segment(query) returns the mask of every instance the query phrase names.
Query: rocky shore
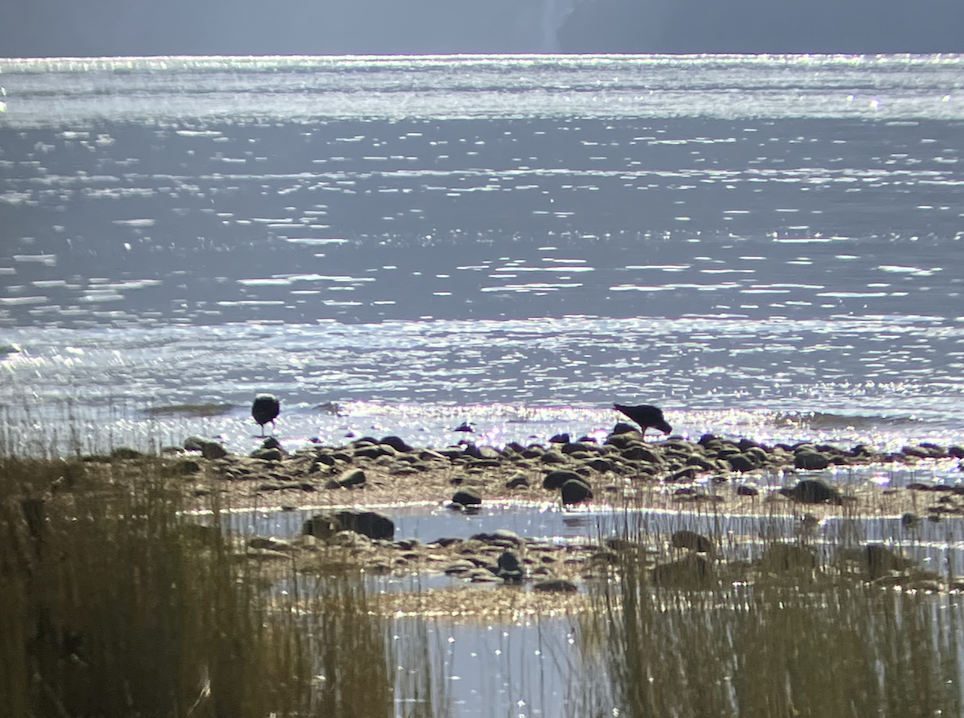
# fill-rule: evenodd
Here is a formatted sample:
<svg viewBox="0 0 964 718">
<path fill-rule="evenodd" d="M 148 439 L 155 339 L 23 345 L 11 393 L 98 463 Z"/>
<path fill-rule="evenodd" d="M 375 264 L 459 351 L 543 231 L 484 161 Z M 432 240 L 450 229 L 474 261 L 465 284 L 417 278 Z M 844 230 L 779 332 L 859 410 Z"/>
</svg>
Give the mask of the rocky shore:
<svg viewBox="0 0 964 718">
<path fill-rule="evenodd" d="M 182 447 L 167 448 L 164 455 L 177 473 L 196 480 L 199 497 L 218 490 L 233 508 L 357 505 L 382 506 L 409 503 L 449 503 L 454 510 L 471 510 L 489 501 L 559 501 L 562 505 L 603 504 L 666 508 L 698 504 L 748 512 L 774 510 L 767 504 L 812 504 L 880 511 L 887 497 L 909 490 L 942 495 L 923 511 L 939 514 L 961 512 L 954 497 L 964 494 L 954 486 L 925 484 L 889 487 L 892 493 L 858 484 L 814 492 L 794 488 L 800 480 L 824 480 L 835 473 L 879 464 L 884 471 L 938 463 L 960 470 L 964 447 L 920 443 L 886 454 L 862 444 L 851 447 L 806 443 L 765 445 L 748 439 L 732 440 L 708 434 L 693 442 L 677 436 L 650 442 L 628 424 L 619 423 L 601 444 L 585 436 L 577 440 L 557 434 L 544 444 L 487 446 L 466 441 L 441 449 L 411 447 L 397 436 L 358 438 L 341 447 L 311 445 L 291 454 L 272 436 L 248 456 L 231 454 L 216 441 L 191 436 Z M 862 503 L 873 497 L 876 505 Z"/>
<path fill-rule="evenodd" d="M 949 481 L 839 481 L 834 479 L 873 465 L 885 473 L 939 467 L 944 477 L 960 471 L 964 447 L 920 443 L 886 454 L 865 445 L 849 447 L 806 443 L 770 445 L 705 435 L 695 442 L 677 436 L 650 442 L 628 424 L 617 424 L 604 442 L 558 434 L 545 444 L 482 446 L 467 441 L 441 449 L 411 447 L 396 436 L 358 438 L 343 446 L 310 445 L 291 454 L 271 436 L 249 456 L 230 454 L 217 442 L 195 437 L 165 451 L 163 461 L 202 509 L 216 493 L 221 507 L 289 510 L 310 508 L 314 513 L 295 539 L 263 536 L 238 539 L 237 551 L 254 560 L 294 562 L 303 570 L 335 554 L 375 574 L 443 573 L 476 584 L 524 584 L 538 591 L 572 593 L 582 581 L 608 577 L 629 553 L 658 583 L 697 585 L 713 580 L 747 580 L 757 571 L 816 569 L 818 552 L 808 541 L 828 517 L 899 517 L 908 536 L 925 523 L 964 515 L 964 487 Z M 798 526 L 795 537 L 775 541 L 752 565 L 727 559 L 723 539 L 680 530 L 666 536 L 553 542 L 522 536 L 503 529 L 464 538 L 440 537 L 430 543 L 396 536 L 390 508 L 408 504 L 432 509 L 475 513 L 496 502 L 565 507 L 619 507 L 752 516 L 791 516 Z M 839 548 L 833 565 L 869 579 L 937 590 L 953 586 L 935 573 L 923 573 L 891 547 L 867 544 Z"/>
</svg>

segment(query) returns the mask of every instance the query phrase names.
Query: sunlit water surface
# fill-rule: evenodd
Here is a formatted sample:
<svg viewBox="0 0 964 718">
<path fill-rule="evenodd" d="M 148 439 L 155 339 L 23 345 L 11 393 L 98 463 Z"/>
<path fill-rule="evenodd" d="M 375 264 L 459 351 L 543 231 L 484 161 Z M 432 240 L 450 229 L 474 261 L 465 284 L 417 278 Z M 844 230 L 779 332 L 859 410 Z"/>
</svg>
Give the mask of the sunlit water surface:
<svg viewBox="0 0 964 718">
<path fill-rule="evenodd" d="M 4 451 L 36 453 L 179 444 L 190 433 L 221 437 L 232 450 L 249 451 L 260 442 L 247 410 L 255 392 L 272 391 L 284 402 L 275 433 L 291 449 L 314 438 L 336 445 L 362 435 L 396 434 L 418 444 L 442 446 L 466 437 L 451 430 L 469 421 L 476 442 L 544 441 L 557 432 L 603 437 L 616 419 L 611 402 L 660 404 L 677 433 L 694 438 L 706 432 L 770 441 L 811 439 L 894 449 L 917 439 L 960 444 L 964 422 L 964 322 L 962 318 L 964 59 L 958 56 L 476 57 L 452 58 L 138 58 L 114 60 L 0 60 L 0 391 Z M 563 619 L 534 626 L 432 626 L 460 714 L 558 715 L 571 687 L 565 668 L 575 658 L 571 626 Z M 390 509 L 404 534 L 427 539 L 504 527 L 560 541 L 607 531 L 606 516 L 498 506 L 470 519 L 433 508 Z M 958 572 L 959 526 L 946 523 L 942 533 L 918 538 L 919 557 L 942 572 Z M 235 517 L 243 532 L 296 532 L 304 516 L 250 515 Z M 865 540 L 902 540 L 897 517 L 879 517 L 861 528 Z M 961 473 L 948 464 L 919 479 L 956 483 Z M 756 520 L 733 515 L 728 528 L 752 537 Z M 681 517 L 651 515 L 654 530 L 669 531 Z M 215 416 L 192 415 L 199 405 L 224 405 Z"/>
</svg>

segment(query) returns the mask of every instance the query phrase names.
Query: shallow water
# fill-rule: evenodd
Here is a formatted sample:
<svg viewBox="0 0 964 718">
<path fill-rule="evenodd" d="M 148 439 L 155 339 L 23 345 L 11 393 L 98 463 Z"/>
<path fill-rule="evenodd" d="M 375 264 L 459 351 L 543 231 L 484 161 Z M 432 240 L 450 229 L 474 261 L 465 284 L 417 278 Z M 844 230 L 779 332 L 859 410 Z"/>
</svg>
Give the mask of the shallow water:
<svg viewBox="0 0 964 718">
<path fill-rule="evenodd" d="M 110 443 L 178 443 L 187 432 L 221 435 L 236 450 L 252 446 L 246 405 L 255 391 L 272 390 L 285 401 L 278 434 L 294 441 L 380 431 L 439 446 L 459 437 L 449 430 L 469 419 L 487 442 L 603 430 L 612 424 L 611 400 L 660 402 L 686 434 L 751 430 L 759 439 L 780 434 L 775 411 L 840 413 L 839 438 L 899 443 L 909 436 L 953 441 L 964 419 L 960 257 L 959 151 L 964 130 L 959 57 L 789 57 L 180 59 L 82 62 L 66 60 L 2 61 L 5 106 L 0 116 L 0 218 L 7 229 L 0 256 L 3 387 L 13 450 L 64 441 L 69 434 L 87 449 Z M 150 407 L 230 403 L 229 415 L 201 421 L 142 413 Z M 344 406 L 341 418 L 324 413 L 330 401 Z"/>
<path fill-rule="evenodd" d="M 964 142 L 960 57 L 621 57 L 179 59 L 0 61 L 5 98 L 0 120 L 0 220 L 6 229 L 0 252 L 0 399 L 6 407 L 11 450 L 179 443 L 189 432 L 220 436 L 236 451 L 254 446 L 247 407 L 255 391 L 273 391 L 284 400 L 278 435 L 294 443 L 379 432 L 438 446 L 462 438 L 450 429 L 469 420 L 489 443 L 604 431 L 615 421 L 611 401 L 661 403 L 684 434 L 746 432 L 763 441 L 783 435 L 784 412 L 833 414 L 790 426 L 808 437 L 898 445 L 912 438 L 955 442 L 964 418 L 964 325 L 961 318 L 960 148 Z M 145 410 L 206 403 L 231 405 L 225 416 L 200 420 Z"/>
</svg>

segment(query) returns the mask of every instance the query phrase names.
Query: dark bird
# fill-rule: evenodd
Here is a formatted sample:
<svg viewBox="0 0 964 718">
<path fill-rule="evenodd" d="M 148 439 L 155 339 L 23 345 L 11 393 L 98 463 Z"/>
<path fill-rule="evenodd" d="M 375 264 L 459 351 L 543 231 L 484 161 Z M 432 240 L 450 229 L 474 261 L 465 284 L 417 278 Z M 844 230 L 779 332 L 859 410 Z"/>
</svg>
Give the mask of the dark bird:
<svg viewBox="0 0 964 718">
<path fill-rule="evenodd" d="M 276 419 L 280 412 L 280 402 L 274 395 L 268 394 L 257 394 L 253 403 L 251 412 L 254 419 L 261 427 L 261 435 L 264 436 L 264 425 L 270 422 L 274 428 Z"/>
<path fill-rule="evenodd" d="M 614 404 L 614 409 L 620 412 L 636 423 L 640 425 L 643 435 L 648 428 L 654 428 L 666 434 L 670 434 L 672 430 L 671 426 L 664 419 L 662 410 L 655 406 L 650 405 L 626 406 L 618 404 Z"/>
</svg>

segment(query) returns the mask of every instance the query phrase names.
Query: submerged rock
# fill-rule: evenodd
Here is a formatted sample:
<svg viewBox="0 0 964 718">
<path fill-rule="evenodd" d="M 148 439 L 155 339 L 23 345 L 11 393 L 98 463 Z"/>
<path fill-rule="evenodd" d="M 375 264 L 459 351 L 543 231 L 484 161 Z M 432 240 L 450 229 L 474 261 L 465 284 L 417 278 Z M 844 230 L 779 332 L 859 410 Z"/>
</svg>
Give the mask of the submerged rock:
<svg viewBox="0 0 964 718">
<path fill-rule="evenodd" d="M 775 573 L 782 572 L 790 572 L 798 570 L 812 570 L 817 566 L 816 554 L 812 548 L 794 543 L 774 543 L 766 548 L 760 560 L 761 567 L 766 571 Z"/>
<path fill-rule="evenodd" d="M 516 533 L 507 529 L 499 529 L 490 533 L 478 533 L 471 536 L 470 540 L 488 544 L 521 546 L 523 542 L 522 538 Z"/>
<path fill-rule="evenodd" d="M 329 538 L 340 531 L 349 530 L 372 539 L 394 539 L 395 523 L 389 517 L 375 512 L 349 509 L 334 512 L 317 514 L 304 523 L 302 533 L 324 539 Z"/>
<path fill-rule="evenodd" d="M 840 505 L 844 502 L 839 491 L 818 480 L 802 480 L 792 488 L 781 488 L 779 493 L 797 502 L 809 504 L 829 503 Z"/>
<path fill-rule="evenodd" d="M 652 571 L 652 580 L 657 585 L 671 588 L 688 589 L 699 589 L 708 587 L 712 584 L 714 576 L 710 562 L 702 556 L 694 553 L 686 556 L 680 560 L 655 566 Z"/>
<path fill-rule="evenodd" d="M 707 537 L 694 531 L 686 530 L 681 530 L 672 534 L 671 540 L 671 544 L 674 548 L 687 549 L 701 553 L 712 553 L 714 550 L 713 542 Z"/>
<path fill-rule="evenodd" d="M 532 587 L 533 591 L 548 592 L 569 593 L 578 592 L 578 587 L 570 581 L 562 579 L 551 579 L 534 583 Z"/>
<path fill-rule="evenodd" d="M 912 561 L 899 552 L 882 544 L 869 544 L 864 547 L 861 563 L 868 574 L 869 578 L 873 581 L 896 572 L 901 572 L 914 565 Z"/>
</svg>

